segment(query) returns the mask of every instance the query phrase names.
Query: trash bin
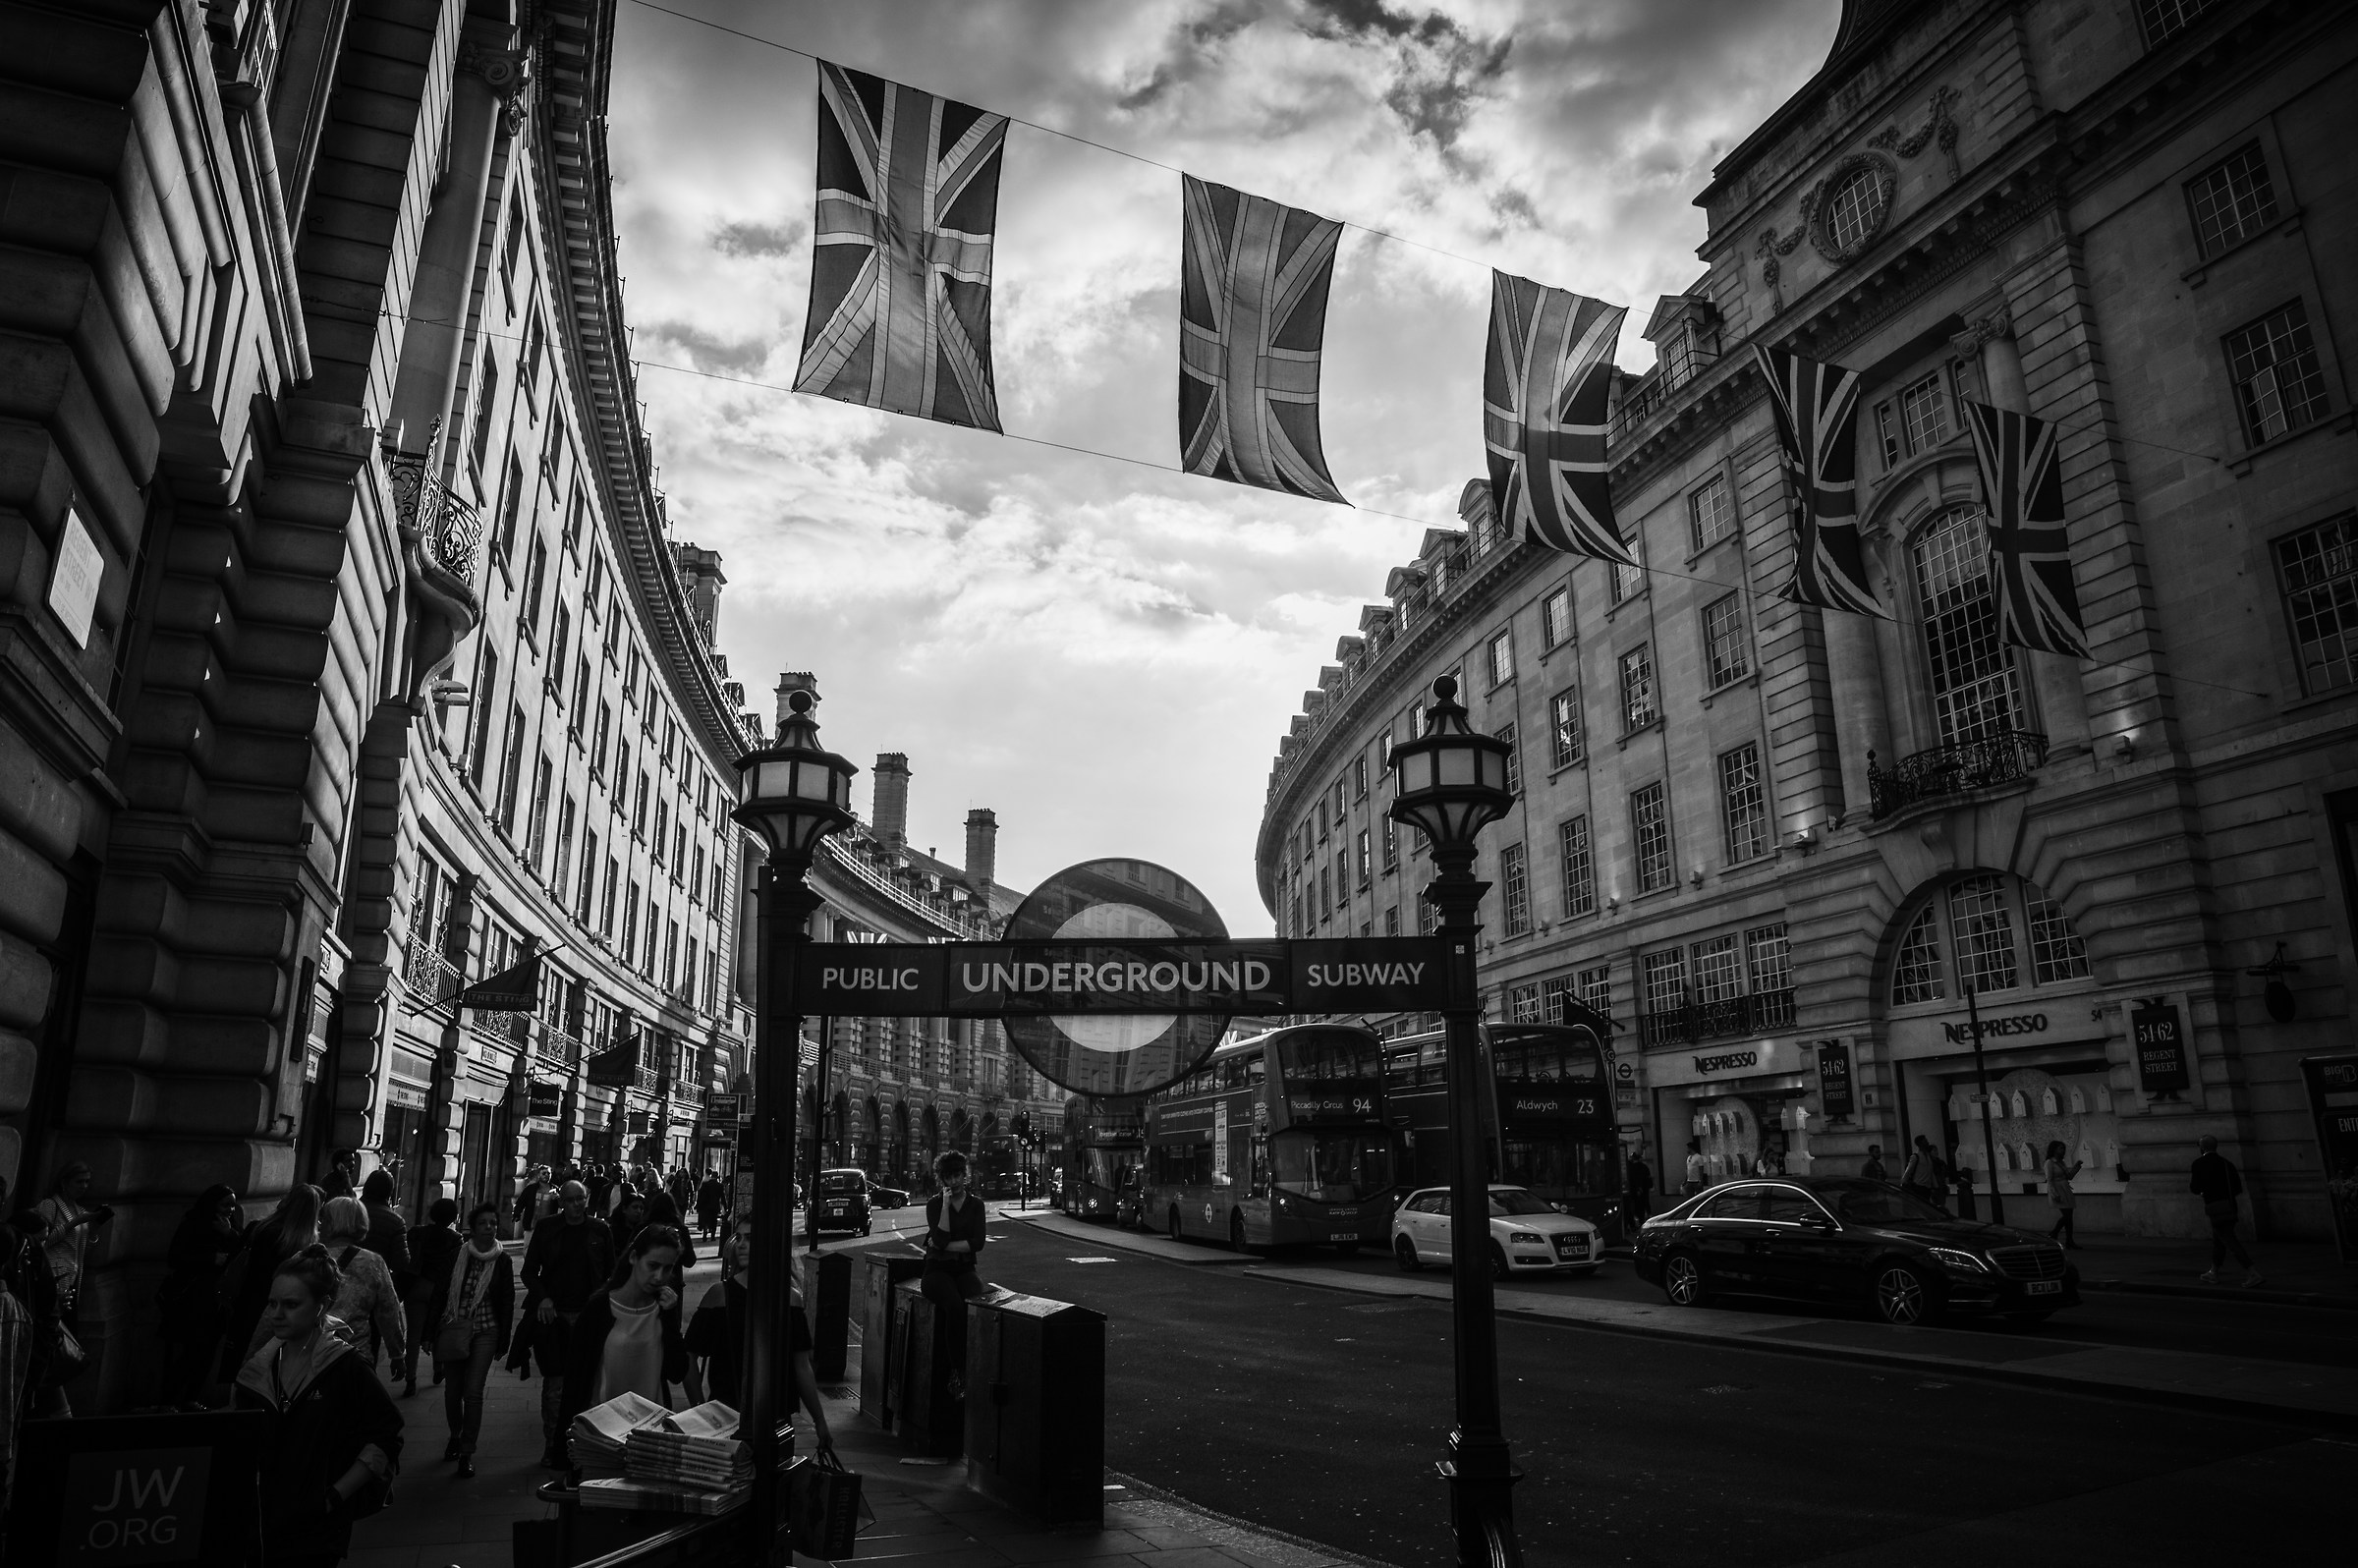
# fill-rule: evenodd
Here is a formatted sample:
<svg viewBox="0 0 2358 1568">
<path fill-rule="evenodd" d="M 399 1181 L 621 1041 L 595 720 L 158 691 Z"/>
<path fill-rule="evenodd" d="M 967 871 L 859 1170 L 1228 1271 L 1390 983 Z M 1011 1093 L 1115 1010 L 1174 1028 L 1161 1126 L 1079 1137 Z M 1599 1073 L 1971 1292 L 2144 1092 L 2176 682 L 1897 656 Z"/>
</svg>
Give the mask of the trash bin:
<svg viewBox="0 0 2358 1568">
<path fill-rule="evenodd" d="M 851 1260 L 845 1254 L 826 1254 L 814 1259 L 806 1270 L 806 1301 L 814 1342 L 814 1373 L 821 1383 L 840 1383 L 847 1366 Z"/>
<path fill-rule="evenodd" d="M 863 1317 L 863 1359 L 860 1384 L 862 1413 L 888 1432 L 893 1428 L 887 1389 L 893 1357 L 894 1287 L 905 1280 L 914 1280 L 923 1273 L 923 1258 L 907 1256 L 870 1256 L 866 1259 L 867 1276 Z"/>
<path fill-rule="evenodd" d="M 1103 1495 L 1105 1318 L 1094 1311 L 1045 1298 L 1004 1293 L 969 1303 L 964 1442 L 971 1487 L 1046 1525 L 1101 1524 Z"/>
<path fill-rule="evenodd" d="M 950 1381 L 956 1359 L 948 1335 L 942 1332 L 936 1305 L 924 1296 L 920 1282 L 911 1279 L 893 1286 L 891 1372 L 884 1396 L 892 1415 L 891 1429 L 911 1453 L 952 1458 L 959 1453 L 963 1434 L 960 1402 L 951 1394 Z"/>
</svg>

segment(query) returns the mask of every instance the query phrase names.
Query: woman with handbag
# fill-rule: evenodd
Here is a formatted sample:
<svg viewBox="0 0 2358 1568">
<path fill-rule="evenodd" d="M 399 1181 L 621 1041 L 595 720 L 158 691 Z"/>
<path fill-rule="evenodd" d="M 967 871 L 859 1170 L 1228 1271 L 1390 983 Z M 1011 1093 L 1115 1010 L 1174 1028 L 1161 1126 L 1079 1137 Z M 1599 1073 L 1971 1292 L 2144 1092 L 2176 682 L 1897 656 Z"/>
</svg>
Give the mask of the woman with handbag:
<svg viewBox="0 0 2358 1568">
<path fill-rule="evenodd" d="M 262 1321 L 267 1338 L 240 1370 L 233 1392 L 237 1408 L 268 1411 L 276 1417 L 260 1448 L 256 1484 L 262 1568 L 330 1568 L 348 1554 L 354 1521 L 383 1508 L 399 1467 L 403 1423 L 398 1408 L 361 1354 L 330 1330 L 329 1310 L 344 1282 L 325 1250 L 314 1245 L 278 1265 L 266 1287 Z"/>
<path fill-rule="evenodd" d="M 243 1213 L 234 1189 L 218 1183 L 201 1192 L 178 1223 L 167 1254 L 168 1274 L 157 1291 L 160 1336 L 165 1346 L 161 1400 L 167 1406 L 189 1407 L 199 1399 L 211 1369 L 212 1349 L 219 1340 L 223 1318 L 219 1291 L 224 1265 L 242 1245 Z"/>
<path fill-rule="evenodd" d="M 342 1280 L 339 1293 L 329 1313 L 348 1329 L 372 1371 L 380 1348 L 389 1348 L 394 1366 L 405 1358 L 406 1326 L 401 1301 L 386 1260 L 366 1245 L 369 1218 L 362 1200 L 337 1197 L 322 1207 L 320 1245 L 333 1259 Z"/>
<path fill-rule="evenodd" d="M 495 1359 L 508 1348 L 514 1305 L 514 1264 L 498 1242 L 499 1208 L 484 1203 L 470 1212 L 468 1240 L 459 1249 L 449 1273 L 438 1283 L 432 1317 L 436 1325 L 433 1354 L 445 1390 L 445 1408 L 451 1435 L 443 1457 L 458 1461 L 457 1477 L 470 1480 L 476 1473 L 473 1463 L 482 1421 L 484 1386 Z"/>
</svg>

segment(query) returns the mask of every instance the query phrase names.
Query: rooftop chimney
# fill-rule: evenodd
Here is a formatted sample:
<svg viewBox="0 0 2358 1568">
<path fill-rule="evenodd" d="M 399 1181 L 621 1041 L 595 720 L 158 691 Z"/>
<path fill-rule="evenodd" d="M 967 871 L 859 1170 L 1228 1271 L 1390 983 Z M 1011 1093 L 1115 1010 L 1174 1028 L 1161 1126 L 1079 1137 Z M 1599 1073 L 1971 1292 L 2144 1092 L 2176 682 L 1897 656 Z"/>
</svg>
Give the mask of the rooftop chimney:
<svg viewBox="0 0 2358 1568">
<path fill-rule="evenodd" d="M 870 827 L 876 838 L 890 849 L 905 846 L 910 771 L 905 754 L 879 754 L 873 767 L 873 797 Z"/>
<path fill-rule="evenodd" d="M 814 674 L 808 672 L 785 672 L 780 675 L 775 691 L 775 725 L 781 729 L 790 715 L 789 699 L 796 692 L 806 692 L 811 696 L 814 713 L 820 700 Z"/>
<path fill-rule="evenodd" d="M 995 845 L 996 827 L 995 814 L 991 810 L 979 808 L 971 811 L 966 819 L 966 836 L 965 872 L 968 883 L 987 902 L 995 876 Z"/>
<path fill-rule="evenodd" d="M 718 602 L 726 578 L 722 573 L 720 555 L 688 542 L 674 546 L 675 562 L 690 604 L 692 617 L 708 651 L 717 647 Z"/>
</svg>

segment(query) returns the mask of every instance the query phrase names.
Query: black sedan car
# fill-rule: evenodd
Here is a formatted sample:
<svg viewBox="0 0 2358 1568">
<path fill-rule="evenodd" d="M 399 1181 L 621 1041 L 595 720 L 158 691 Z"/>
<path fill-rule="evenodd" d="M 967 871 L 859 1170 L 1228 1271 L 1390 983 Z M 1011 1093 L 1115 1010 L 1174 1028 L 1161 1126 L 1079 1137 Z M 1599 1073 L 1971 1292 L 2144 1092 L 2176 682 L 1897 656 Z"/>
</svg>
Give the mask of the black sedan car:
<svg viewBox="0 0 2358 1568">
<path fill-rule="evenodd" d="M 1660 1285 L 1674 1306 L 1703 1306 L 1713 1293 L 1866 1305 L 1886 1322 L 1925 1323 L 1946 1313 L 1994 1315 L 2034 1322 L 2080 1302 L 2079 1277 L 2059 1247 L 2044 1236 L 1953 1216 L 1881 1182 L 1856 1178 L 1778 1177 L 1733 1181 L 1713 1187 L 1644 1222 L 1636 1245 L 1635 1267 L 1641 1277 Z"/>
</svg>

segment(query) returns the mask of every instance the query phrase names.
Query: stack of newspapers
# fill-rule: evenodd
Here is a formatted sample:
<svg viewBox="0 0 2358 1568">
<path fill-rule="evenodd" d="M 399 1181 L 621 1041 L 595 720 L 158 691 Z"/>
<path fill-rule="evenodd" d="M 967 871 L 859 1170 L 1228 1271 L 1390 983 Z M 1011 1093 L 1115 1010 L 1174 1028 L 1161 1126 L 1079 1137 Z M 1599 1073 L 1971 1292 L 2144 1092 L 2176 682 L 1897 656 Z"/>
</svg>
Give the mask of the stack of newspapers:
<svg viewBox="0 0 2358 1568">
<path fill-rule="evenodd" d="M 684 1412 L 670 1413 L 628 1392 L 581 1415 L 573 1430 L 573 1458 L 584 1475 L 579 1493 L 582 1506 L 714 1515 L 726 1512 L 743 1501 L 752 1478 L 751 1452 L 735 1435 L 740 1421 L 734 1409 L 716 1400 Z"/>
</svg>

